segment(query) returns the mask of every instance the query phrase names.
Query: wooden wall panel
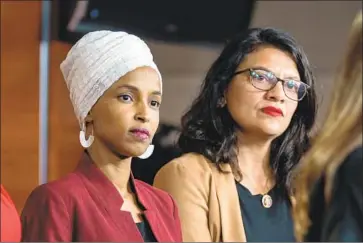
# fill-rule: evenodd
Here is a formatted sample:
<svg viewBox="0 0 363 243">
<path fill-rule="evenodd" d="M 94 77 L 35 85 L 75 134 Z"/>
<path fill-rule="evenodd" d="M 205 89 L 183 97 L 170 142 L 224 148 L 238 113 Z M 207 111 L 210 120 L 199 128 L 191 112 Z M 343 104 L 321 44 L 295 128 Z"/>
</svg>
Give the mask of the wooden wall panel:
<svg viewBox="0 0 363 243">
<path fill-rule="evenodd" d="M 82 152 L 82 148 L 79 143 L 79 129 L 77 121 L 73 111 L 73 108 L 69 98 L 69 93 L 60 70 L 59 66 L 64 59 L 71 46 L 69 44 L 56 41 L 52 41 L 51 46 L 50 61 L 49 112 L 49 150 L 48 172 L 49 180 L 57 179 L 70 172 L 74 169 L 77 164 Z"/>
<path fill-rule="evenodd" d="M 13 199 L 19 212 L 21 210 L 27 197 L 33 188 L 38 185 L 38 138 L 39 82 L 39 53 L 41 14 L 41 1 L 1 1 L 1 182 L 6 188 Z"/>
</svg>

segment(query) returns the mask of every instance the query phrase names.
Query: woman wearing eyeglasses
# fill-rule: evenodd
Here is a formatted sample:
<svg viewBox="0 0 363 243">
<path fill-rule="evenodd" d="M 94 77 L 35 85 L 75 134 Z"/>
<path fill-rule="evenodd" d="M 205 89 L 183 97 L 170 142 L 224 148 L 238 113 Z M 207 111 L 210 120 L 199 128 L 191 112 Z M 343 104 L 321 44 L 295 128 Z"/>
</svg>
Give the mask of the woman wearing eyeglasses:
<svg viewBox="0 0 363 243">
<path fill-rule="evenodd" d="M 269 28 L 255 28 L 237 36 L 227 44 L 219 57 L 214 63 L 207 74 L 199 95 L 182 119 L 182 132 L 178 144 L 185 154 L 165 165 L 156 175 L 153 185 L 170 193 L 177 202 L 182 224 L 183 241 L 197 241 L 201 242 L 256 241 L 262 242 L 271 241 L 279 242 L 295 240 L 291 212 L 291 200 L 290 179 L 292 172 L 309 145 L 309 133 L 315 121 L 316 106 L 313 75 L 305 53 L 290 35 L 282 31 Z"/>
</svg>

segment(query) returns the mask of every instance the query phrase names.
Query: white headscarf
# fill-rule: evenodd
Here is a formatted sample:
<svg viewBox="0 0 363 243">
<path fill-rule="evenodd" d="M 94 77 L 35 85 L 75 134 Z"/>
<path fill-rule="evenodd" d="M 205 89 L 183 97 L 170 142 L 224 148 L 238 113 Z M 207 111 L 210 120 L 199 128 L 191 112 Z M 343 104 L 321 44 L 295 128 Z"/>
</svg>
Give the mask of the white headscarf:
<svg viewBox="0 0 363 243">
<path fill-rule="evenodd" d="M 61 63 L 60 68 L 70 93 L 70 97 L 73 107 L 81 128 L 83 129 L 85 117 L 97 101 L 109 87 L 123 76 L 139 67 L 150 67 L 157 71 L 161 80 L 161 75 L 154 61 L 150 50 L 144 41 L 134 35 L 129 34 L 125 32 L 101 31 L 95 31 L 87 34 L 80 39 L 71 49 L 68 53 L 66 59 Z"/>
</svg>

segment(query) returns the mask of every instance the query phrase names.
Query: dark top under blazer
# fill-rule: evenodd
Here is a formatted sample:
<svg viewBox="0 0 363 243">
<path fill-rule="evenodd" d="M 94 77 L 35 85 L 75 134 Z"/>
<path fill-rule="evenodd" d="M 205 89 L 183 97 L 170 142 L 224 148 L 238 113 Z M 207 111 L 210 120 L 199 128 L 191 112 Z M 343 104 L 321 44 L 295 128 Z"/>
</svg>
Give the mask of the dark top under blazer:
<svg viewBox="0 0 363 243">
<path fill-rule="evenodd" d="M 57 241 L 77 241 L 90 242 L 94 241 L 107 242 L 143 242 L 143 239 L 130 213 L 120 209 L 124 201 L 111 181 L 95 166 L 88 155 L 85 152 L 76 170 L 63 178 L 37 187 L 28 198 L 21 216 L 22 226 L 22 241 L 40 241 L 44 242 Z M 170 195 L 143 182 L 135 180 L 131 176 L 138 199 L 145 209 L 144 214 L 158 242 L 182 242 L 181 230 L 177 208 Z"/>
<path fill-rule="evenodd" d="M 264 208 L 261 201 L 263 196 L 261 194 L 253 195 L 251 193 L 245 186 L 236 181 L 236 185 L 239 198 L 241 212 L 244 228 L 246 235 L 247 242 L 295 242 L 296 240 L 294 236 L 293 222 L 291 212 L 291 205 L 289 197 L 283 188 L 275 186 L 267 193 L 272 197 L 273 203 L 271 208 Z"/>
</svg>

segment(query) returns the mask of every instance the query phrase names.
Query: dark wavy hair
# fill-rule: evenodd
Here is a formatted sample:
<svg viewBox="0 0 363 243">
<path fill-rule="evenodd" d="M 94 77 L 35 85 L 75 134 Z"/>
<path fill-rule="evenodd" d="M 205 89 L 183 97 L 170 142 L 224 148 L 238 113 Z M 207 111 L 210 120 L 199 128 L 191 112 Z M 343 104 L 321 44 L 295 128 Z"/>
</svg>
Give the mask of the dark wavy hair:
<svg viewBox="0 0 363 243">
<path fill-rule="evenodd" d="M 183 153 L 194 152 L 204 155 L 222 171 L 220 165 L 224 163 L 229 163 L 235 176 L 241 180 L 242 176 L 238 163 L 237 156 L 238 151 L 236 130 L 238 126 L 229 113 L 226 107 L 217 109 L 218 102 L 231 81 L 237 68 L 247 55 L 262 45 L 268 45 L 290 53 L 296 64 L 301 80 L 311 87 L 303 100 L 298 103 L 297 109 L 286 131 L 272 142 L 270 158 L 271 167 L 276 179 L 276 184 L 290 190 L 291 175 L 294 168 L 310 145 L 309 133 L 314 124 L 317 110 L 314 77 L 308 60 L 305 53 L 292 36 L 285 32 L 274 28 L 253 28 L 244 33 L 239 34 L 227 43 L 221 54 L 213 64 L 207 73 L 198 96 L 194 101 L 189 110 L 182 116 L 182 132 L 177 142 Z"/>
</svg>

